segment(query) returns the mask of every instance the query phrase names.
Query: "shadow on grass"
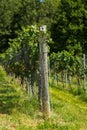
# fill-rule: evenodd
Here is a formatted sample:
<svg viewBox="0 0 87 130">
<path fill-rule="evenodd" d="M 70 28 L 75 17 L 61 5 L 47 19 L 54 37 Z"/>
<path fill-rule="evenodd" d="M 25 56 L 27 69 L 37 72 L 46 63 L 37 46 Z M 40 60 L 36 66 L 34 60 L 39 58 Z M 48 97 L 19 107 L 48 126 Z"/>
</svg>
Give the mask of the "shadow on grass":
<svg viewBox="0 0 87 130">
<path fill-rule="evenodd" d="M 18 103 L 19 97 L 18 93 L 17 93 L 15 89 L 14 91 L 14 88 L 10 85 L 6 84 L 8 85 L 4 84 L 3 86 L 0 86 L 0 113 L 6 113 L 10 114 L 15 107 L 16 107 Z"/>
</svg>

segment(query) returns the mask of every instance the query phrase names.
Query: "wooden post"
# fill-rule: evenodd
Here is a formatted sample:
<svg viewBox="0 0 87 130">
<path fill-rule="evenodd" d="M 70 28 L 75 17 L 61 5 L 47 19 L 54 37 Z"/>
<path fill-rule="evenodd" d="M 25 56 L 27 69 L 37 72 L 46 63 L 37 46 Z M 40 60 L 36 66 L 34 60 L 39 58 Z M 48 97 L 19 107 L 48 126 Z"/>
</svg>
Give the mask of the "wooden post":
<svg viewBox="0 0 87 130">
<path fill-rule="evenodd" d="M 46 35 L 46 26 L 44 25 L 45 26 L 41 26 L 40 29 L 40 64 L 41 68 L 40 66 L 41 70 L 41 81 L 42 95 L 42 106 L 43 110 L 42 108 L 44 118 L 47 119 L 51 118 L 50 117 L 50 104 L 49 99 L 48 84 L 48 67 L 47 56 L 48 50 L 47 50 Z"/>
<path fill-rule="evenodd" d="M 68 71 L 66 69 L 66 90 L 68 87 Z"/>
<path fill-rule="evenodd" d="M 83 56 L 83 60 L 84 70 L 85 71 L 86 64 L 85 55 L 84 53 Z M 86 89 L 86 75 L 84 71 L 84 89 L 85 91 Z"/>
</svg>

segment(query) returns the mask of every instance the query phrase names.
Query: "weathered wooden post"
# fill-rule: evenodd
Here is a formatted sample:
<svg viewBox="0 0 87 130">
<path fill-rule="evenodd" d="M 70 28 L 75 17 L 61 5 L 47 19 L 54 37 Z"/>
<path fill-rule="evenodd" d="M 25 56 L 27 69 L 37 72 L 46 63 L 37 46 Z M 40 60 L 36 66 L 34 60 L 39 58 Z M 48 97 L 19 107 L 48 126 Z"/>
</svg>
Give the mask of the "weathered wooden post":
<svg viewBox="0 0 87 130">
<path fill-rule="evenodd" d="M 86 62 L 85 54 L 83 54 L 83 59 L 84 71 L 84 90 L 86 90 L 86 74 L 85 74 Z"/>
<path fill-rule="evenodd" d="M 68 87 L 68 71 L 66 69 L 66 90 Z"/>
<path fill-rule="evenodd" d="M 49 119 L 50 117 L 50 104 L 49 99 L 48 84 L 48 68 L 47 53 L 48 53 L 46 39 L 46 25 L 44 25 L 40 27 L 40 40 L 39 38 L 40 44 L 40 64 L 41 78 L 41 84 L 42 92 L 41 90 L 42 94 L 41 93 L 42 96 L 42 109 L 43 115 L 45 119 Z"/>
</svg>

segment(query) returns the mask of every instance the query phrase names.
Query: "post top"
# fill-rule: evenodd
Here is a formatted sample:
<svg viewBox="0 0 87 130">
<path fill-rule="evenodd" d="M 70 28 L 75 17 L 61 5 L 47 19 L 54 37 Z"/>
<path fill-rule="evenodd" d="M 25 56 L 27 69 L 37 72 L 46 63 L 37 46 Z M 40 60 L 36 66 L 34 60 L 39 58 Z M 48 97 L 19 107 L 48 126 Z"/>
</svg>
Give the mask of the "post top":
<svg viewBox="0 0 87 130">
<path fill-rule="evenodd" d="M 45 32 L 46 32 L 46 25 L 42 25 L 41 27 L 40 25 L 40 31 Z"/>
</svg>

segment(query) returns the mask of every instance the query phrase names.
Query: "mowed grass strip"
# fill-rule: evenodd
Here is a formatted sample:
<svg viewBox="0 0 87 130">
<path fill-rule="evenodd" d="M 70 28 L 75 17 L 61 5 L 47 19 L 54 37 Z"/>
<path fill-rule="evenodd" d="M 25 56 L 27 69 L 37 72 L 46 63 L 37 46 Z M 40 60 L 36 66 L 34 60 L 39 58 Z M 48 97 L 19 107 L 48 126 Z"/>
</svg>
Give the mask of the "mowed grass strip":
<svg viewBox="0 0 87 130">
<path fill-rule="evenodd" d="M 54 87 L 51 89 L 52 101 L 53 112 L 57 114 L 55 115 L 60 115 L 60 117 L 63 122 L 63 125 L 64 123 L 66 127 L 67 125 L 67 129 L 73 130 L 77 130 L 81 129 L 83 130 L 87 130 L 87 104 L 86 102 L 82 102 L 79 98 L 79 96 L 75 96 L 72 94 L 66 91 L 63 91 L 57 88 Z"/>
</svg>

